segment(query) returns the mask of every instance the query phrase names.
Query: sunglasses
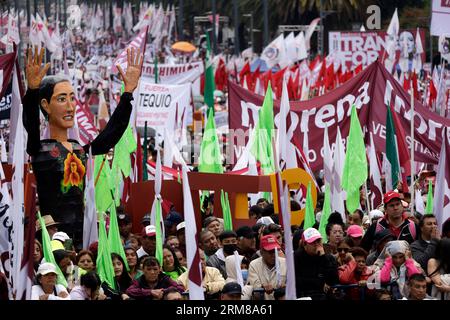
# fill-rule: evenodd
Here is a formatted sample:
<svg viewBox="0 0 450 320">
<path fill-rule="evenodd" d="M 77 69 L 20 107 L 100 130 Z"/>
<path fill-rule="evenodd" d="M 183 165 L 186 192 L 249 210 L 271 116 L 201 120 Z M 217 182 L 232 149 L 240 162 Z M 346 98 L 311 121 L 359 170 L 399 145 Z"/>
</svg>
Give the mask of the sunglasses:
<svg viewBox="0 0 450 320">
<path fill-rule="evenodd" d="M 340 252 L 344 252 L 346 253 L 350 250 L 348 248 L 338 248 L 337 251 Z"/>
</svg>

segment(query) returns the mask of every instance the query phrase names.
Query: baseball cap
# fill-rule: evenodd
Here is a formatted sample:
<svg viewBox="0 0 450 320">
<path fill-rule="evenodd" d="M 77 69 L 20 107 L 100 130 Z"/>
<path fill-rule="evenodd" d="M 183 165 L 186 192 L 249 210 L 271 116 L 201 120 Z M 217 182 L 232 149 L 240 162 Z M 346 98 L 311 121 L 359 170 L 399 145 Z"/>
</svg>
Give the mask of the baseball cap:
<svg viewBox="0 0 450 320">
<path fill-rule="evenodd" d="M 64 243 L 65 241 L 70 239 L 70 238 L 67 234 L 67 233 L 60 231 L 61 232 L 57 232 L 53 235 L 52 240 L 58 240 Z"/>
<path fill-rule="evenodd" d="M 369 211 L 369 216 L 370 220 L 381 218 L 385 215 L 384 214 L 381 210 L 376 209 Z"/>
<path fill-rule="evenodd" d="M 165 222 L 166 225 L 169 226 L 177 225 L 183 221 L 183 219 L 181 215 L 177 212 L 173 211 L 170 211 L 166 217 Z"/>
<path fill-rule="evenodd" d="M 357 225 L 352 225 L 348 227 L 347 231 L 347 235 L 353 238 L 363 237 L 363 231 L 362 227 L 361 227 Z"/>
<path fill-rule="evenodd" d="M 39 275 L 45 275 L 51 273 L 57 274 L 55 265 L 52 263 L 46 262 L 39 265 L 38 270 L 36 274 Z"/>
<path fill-rule="evenodd" d="M 242 289 L 240 285 L 236 282 L 228 282 L 223 286 L 222 293 L 225 294 L 237 294 L 241 295 L 242 293 Z"/>
<path fill-rule="evenodd" d="M 307 243 L 311 243 L 317 240 L 318 239 L 322 239 L 322 235 L 320 233 L 317 229 L 311 227 L 305 230 L 304 231 L 302 237 Z"/>
<path fill-rule="evenodd" d="M 238 238 L 243 237 L 248 239 L 252 239 L 256 237 L 256 233 L 254 232 L 253 231 L 251 227 L 247 226 L 243 226 L 236 230 L 236 233 Z"/>
<path fill-rule="evenodd" d="M 268 216 L 264 216 L 257 220 L 257 224 L 260 223 L 266 225 L 274 224 L 274 222 L 272 218 Z"/>
<path fill-rule="evenodd" d="M 145 214 L 147 215 L 144 215 L 141 221 L 141 224 L 145 225 L 146 224 L 150 224 L 150 214 Z"/>
<path fill-rule="evenodd" d="M 156 229 L 154 225 L 147 225 L 149 226 L 145 226 L 142 231 L 142 235 L 145 236 L 151 237 L 156 235 Z"/>
<path fill-rule="evenodd" d="M 183 221 L 177 225 L 176 230 L 177 231 L 178 231 L 185 228 L 185 221 Z"/>
<path fill-rule="evenodd" d="M 276 249 L 274 248 L 280 249 L 280 246 L 275 236 L 271 234 L 270 234 L 262 237 L 260 241 L 260 247 L 267 251 L 270 251 Z"/>
<path fill-rule="evenodd" d="M 118 216 L 118 222 L 123 222 L 127 223 L 127 224 L 131 222 L 131 218 L 130 215 L 129 215 L 125 213 L 118 213 L 117 218 Z"/>
<path fill-rule="evenodd" d="M 390 191 L 385 194 L 384 193 L 383 200 L 384 204 L 386 204 L 392 200 L 395 199 L 401 199 L 401 195 L 397 192 L 395 191 Z"/>
</svg>

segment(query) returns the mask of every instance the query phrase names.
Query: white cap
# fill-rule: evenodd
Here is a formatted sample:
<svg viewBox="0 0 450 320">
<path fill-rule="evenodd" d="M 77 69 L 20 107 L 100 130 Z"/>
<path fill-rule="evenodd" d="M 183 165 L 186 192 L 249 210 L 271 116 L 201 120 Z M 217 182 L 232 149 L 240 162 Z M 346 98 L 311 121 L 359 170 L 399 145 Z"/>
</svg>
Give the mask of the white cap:
<svg viewBox="0 0 450 320">
<path fill-rule="evenodd" d="M 377 209 L 375 209 L 370 211 L 369 216 L 370 220 L 377 218 L 382 218 L 384 215 L 385 214 L 381 211 Z"/>
<path fill-rule="evenodd" d="M 176 230 L 179 231 L 181 229 L 185 228 L 185 221 L 180 222 L 176 227 Z"/>
<path fill-rule="evenodd" d="M 45 275 L 51 273 L 57 274 L 55 265 L 52 263 L 46 262 L 41 264 L 40 264 L 38 268 L 37 275 Z"/>
<path fill-rule="evenodd" d="M 257 224 L 259 224 L 260 223 L 265 225 L 274 224 L 274 222 L 272 218 L 268 216 L 264 216 L 262 217 L 257 220 Z"/>
<path fill-rule="evenodd" d="M 63 232 L 59 231 L 61 232 L 57 232 L 53 235 L 52 240 L 58 240 L 64 243 L 65 241 L 70 239 L 70 237 L 66 234 L 68 233 Z"/>
</svg>

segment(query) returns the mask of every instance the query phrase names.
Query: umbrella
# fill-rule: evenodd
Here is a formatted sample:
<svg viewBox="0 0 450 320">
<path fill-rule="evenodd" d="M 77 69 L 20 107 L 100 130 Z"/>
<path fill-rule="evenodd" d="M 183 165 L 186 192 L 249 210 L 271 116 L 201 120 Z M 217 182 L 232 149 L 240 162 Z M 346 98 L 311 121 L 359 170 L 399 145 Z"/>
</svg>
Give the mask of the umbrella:
<svg viewBox="0 0 450 320">
<path fill-rule="evenodd" d="M 175 50 L 183 52 L 190 53 L 194 52 L 196 49 L 196 47 L 192 44 L 188 42 L 182 41 L 181 41 L 174 43 L 171 48 L 173 49 L 171 50 Z"/>
</svg>

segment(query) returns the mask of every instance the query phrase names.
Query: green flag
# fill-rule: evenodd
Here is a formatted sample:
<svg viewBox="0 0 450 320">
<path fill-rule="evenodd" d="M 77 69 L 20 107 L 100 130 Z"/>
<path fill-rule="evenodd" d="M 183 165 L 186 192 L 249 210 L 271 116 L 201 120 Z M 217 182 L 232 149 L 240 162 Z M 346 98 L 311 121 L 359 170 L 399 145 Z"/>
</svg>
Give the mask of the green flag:
<svg viewBox="0 0 450 320">
<path fill-rule="evenodd" d="M 124 177 L 128 177 L 131 172 L 131 161 L 130 154 L 137 150 L 137 143 L 132 131 L 130 124 L 127 128 L 121 138 L 115 146 L 114 148 L 113 169 L 116 165 L 120 169 L 124 176 Z"/>
<path fill-rule="evenodd" d="M 222 158 L 218 139 L 215 124 L 213 109 L 209 108 L 207 112 L 207 123 L 204 131 L 201 145 L 200 149 L 199 162 L 199 167 L 198 165 L 199 172 L 216 173 L 223 173 Z"/>
<path fill-rule="evenodd" d="M 315 220 L 314 208 L 313 203 L 311 192 L 311 182 L 308 183 L 308 184 L 306 200 L 306 206 L 304 224 L 304 231 L 308 228 L 313 227 L 316 221 Z"/>
<path fill-rule="evenodd" d="M 250 151 L 261 164 L 263 174 L 270 174 L 275 172 L 274 158 L 272 146 L 272 141 L 274 126 L 273 99 L 271 86 L 269 82 L 262 108 L 259 111 L 259 119 L 253 132 L 254 137 L 253 140 L 253 144 Z"/>
<path fill-rule="evenodd" d="M 97 258 L 96 262 L 97 272 L 102 282 L 106 282 L 110 287 L 116 290 L 115 276 L 113 264 L 112 262 L 111 251 L 106 233 L 106 227 L 103 215 L 103 213 L 99 213 L 99 230 L 98 251 Z"/>
<path fill-rule="evenodd" d="M 326 184 L 325 191 L 324 201 L 321 218 L 320 219 L 319 230 L 318 230 L 321 234 L 323 239 L 323 243 L 327 243 L 326 226 L 328 222 L 328 219 L 331 213 L 330 189 L 330 188 L 328 184 Z"/>
<path fill-rule="evenodd" d="M 125 265 L 126 269 L 129 270 L 129 266 L 128 265 L 124 248 L 122 244 L 117 218 L 116 207 L 115 203 L 113 203 L 110 208 L 110 221 L 108 235 L 108 239 L 111 253 L 115 253 L 119 255 L 123 258 Z"/>
<path fill-rule="evenodd" d="M 66 289 L 68 286 L 66 279 L 58 264 L 57 264 L 53 254 L 50 237 L 46 228 L 44 220 L 41 216 L 40 212 L 38 210 L 37 216 L 38 214 L 38 219 L 41 227 L 42 233 L 42 248 L 45 261 L 53 264 L 56 266 L 57 278 L 57 284 L 62 284 Z"/>
<path fill-rule="evenodd" d="M 233 230 L 232 219 L 229 201 L 228 197 L 228 193 L 227 193 L 222 190 L 221 191 L 221 202 L 223 215 L 224 223 L 224 231 L 231 230 Z"/>
<path fill-rule="evenodd" d="M 428 188 L 427 201 L 425 211 L 426 214 L 433 214 L 433 188 L 431 180 L 430 179 Z"/>
<path fill-rule="evenodd" d="M 350 129 L 347 141 L 347 149 L 343 172 L 342 184 L 341 185 L 343 189 L 347 192 L 347 199 L 346 203 L 348 212 L 353 212 L 360 206 L 360 187 L 365 183 L 368 176 L 368 168 L 364 139 L 364 135 L 361 128 L 355 105 L 352 106 Z"/>
<path fill-rule="evenodd" d="M 386 126 L 386 156 L 388 161 L 390 165 L 391 173 L 390 172 L 392 184 L 393 189 L 396 189 L 399 179 L 400 169 L 398 148 L 396 132 L 395 126 L 390 108 L 387 105 Z"/>
<path fill-rule="evenodd" d="M 214 93 L 215 89 L 214 74 L 213 67 L 211 50 L 210 41 L 208 34 L 206 34 L 207 42 L 207 51 L 205 61 L 205 78 L 204 95 L 204 99 L 205 103 L 208 107 L 208 109 L 214 109 Z M 214 115 L 214 110 L 213 113 Z"/>
<path fill-rule="evenodd" d="M 156 237 L 156 245 L 155 256 L 159 262 L 162 267 L 163 263 L 163 243 L 161 225 L 161 199 L 159 198 L 155 199 L 156 203 L 156 215 L 155 219 Z"/>
<path fill-rule="evenodd" d="M 109 208 L 113 201 L 112 192 L 115 192 L 111 188 L 114 184 L 112 180 L 111 173 L 111 169 L 108 161 L 105 155 L 99 155 L 95 156 L 94 165 L 94 176 L 96 180 L 95 191 L 95 199 L 97 211 L 102 212 L 106 212 Z"/>
</svg>

